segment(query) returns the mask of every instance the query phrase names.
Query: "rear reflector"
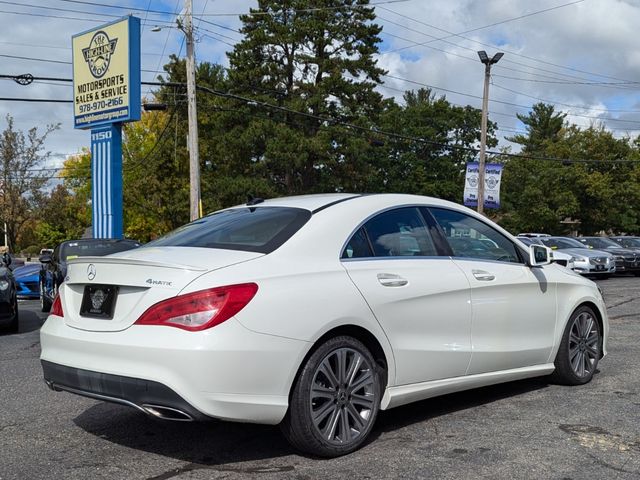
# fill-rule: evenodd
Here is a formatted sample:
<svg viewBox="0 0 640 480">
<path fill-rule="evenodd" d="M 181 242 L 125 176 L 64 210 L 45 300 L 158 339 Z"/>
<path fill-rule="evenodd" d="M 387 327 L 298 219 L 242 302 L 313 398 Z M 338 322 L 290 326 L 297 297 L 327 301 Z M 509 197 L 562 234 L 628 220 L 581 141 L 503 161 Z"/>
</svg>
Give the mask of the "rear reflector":
<svg viewBox="0 0 640 480">
<path fill-rule="evenodd" d="M 246 283 L 209 289 L 182 295 L 165 300 L 152 306 L 135 322 L 139 325 L 162 325 L 175 327 L 190 331 L 199 331 L 213 327 L 227 320 L 244 308 L 255 295 L 258 289 L 257 283 Z"/>
<path fill-rule="evenodd" d="M 64 317 L 64 314 L 61 302 L 60 296 L 61 295 L 57 294 L 52 304 L 51 310 L 50 311 L 50 315 L 55 315 L 60 317 Z"/>
</svg>

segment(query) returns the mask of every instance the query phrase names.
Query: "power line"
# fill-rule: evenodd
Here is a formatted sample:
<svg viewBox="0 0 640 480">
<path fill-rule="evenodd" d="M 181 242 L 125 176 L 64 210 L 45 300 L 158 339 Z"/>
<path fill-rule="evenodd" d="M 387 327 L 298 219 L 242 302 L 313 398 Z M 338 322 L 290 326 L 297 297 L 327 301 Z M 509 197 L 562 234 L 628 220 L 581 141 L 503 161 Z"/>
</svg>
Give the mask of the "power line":
<svg viewBox="0 0 640 480">
<path fill-rule="evenodd" d="M 491 83 L 494 87 L 519 95 L 533 99 L 542 102 L 549 104 L 566 106 L 566 107 L 578 109 L 607 112 L 630 113 L 640 113 L 640 110 L 609 109 L 603 109 L 592 107 L 585 105 L 581 105 L 569 104 L 557 101 L 554 101 L 530 95 L 514 90 L 508 88 L 495 83 Z"/>
<path fill-rule="evenodd" d="M 462 35 L 485 29 L 502 24 L 507 23 L 529 17 L 561 8 L 583 2 L 585 0 L 577 0 L 571 2 L 540 10 L 536 11 L 516 17 L 514 17 L 478 27 L 477 27 L 457 33 L 452 33 L 445 37 L 437 38 L 421 44 L 417 44 L 416 46 L 420 46 L 429 43 L 450 38 L 454 36 Z M 413 48 L 410 46 L 404 47 L 385 52 L 384 54 L 394 53 L 409 48 Z M 381 8 L 386 10 L 385 6 Z"/>
<path fill-rule="evenodd" d="M 318 7 L 303 9 L 292 9 L 288 11 L 299 13 L 318 11 L 344 9 L 354 9 L 374 7 L 378 5 L 400 3 L 406 2 L 409 0 L 387 0 L 363 5 L 348 5 L 333 7 Z M 58 0 L 64 2 L 97 6 L 103 8 L 121 9 L 133 11 L 145 11 L 140 8 L 104 4 L 83 0 Z M 256 11 L 236 13 L 208 13 L 202 15 L 209 16 L 236 16 L 252 14 L 253 15 L 273 15 L 273 12 L 262 11 L 256 10 Z M 158 14 L 171 14 L 169 12 L 158 10 L 149 10 L 149 13 Z"/>
<path fill-rule="evenodd" d="M 503 47 L 481 42 L 472 38 L 463 36 L 463 33 L 460 34 L 449 31 L 442 28 L 403 14 L 385 7 L 380 7 L 381 9 L 389 12 L 409 20 L 448 34 L 452 36 L 458 37 L 476 44 L 491 48 L 498 48 L 511 56 L 515 56 L 525 58 L 540 63 L 568 70 L 593 76 L 597 76 L 618 80 L 617 78 L 572 67 L 551 62 L 528 56 L 518 52 L 504 49 Z M 524 65 L 530 68 L 536 68 L 523 64 L 513 62 L 507 59 L 509 63 Z M 559 8 L 572 4 L 566 4 L 553 8 Z M 429 36 L 431 35 L 421 32 L 417 32 Z M 456 44 L 452 45 L 461 46 Z"/>
<path fill-rule="evenodd" d="M 271 104 L 261 100 L 227 92 L 223 92 L 204 86 L 197 86 L 198 90 L 220 97 L 240 101 L 251 106 L 258 106 L 321 121 L 323 127 L 330 125 L 342 126 L 348 129 L 369 135 L 374 134 L 411 142 L 440 147 L 447 150 L 453 150 L 466 151 L 474 154 L 478 152 L 477 148 L 439 142 L 397 133 L 364 127 L 332 117 L 324 116 L 296 110 L 284 106 Z M 567 163 L 636 163 L 640 161 L 635 159 L 617 160 L 575 159 L 517 154 L 497 151 L 487 151 L 487 154 L 504 157 L 538 160 L 558 161 Z M 168 87 L 178 87 L 183 88 L 185 84 L 173 82 L 146 82 L 144 83 Z"/>
<path fill-rule="evenodd" d="M 481 96 L 440 87 L 417 81 L 387 74 L 383 76 L 404 82 L 414 84 L 436 90 L 442 91 L 476 99 L 482 99 Z M 565 112 L 568 116 L 586 118 L 598 120 L 607 120 L 616 122 L 620 122 L 636 124 L 640 124 L 640 120 L 630 120 L 618 119 L 611 117 L 584 115 L 575 113 Z M 491 102 L 528 110 L 532 110 L 532 106 L 528 105 L 523 105 L 495 99 L 490 99 Z"/>
</svg>

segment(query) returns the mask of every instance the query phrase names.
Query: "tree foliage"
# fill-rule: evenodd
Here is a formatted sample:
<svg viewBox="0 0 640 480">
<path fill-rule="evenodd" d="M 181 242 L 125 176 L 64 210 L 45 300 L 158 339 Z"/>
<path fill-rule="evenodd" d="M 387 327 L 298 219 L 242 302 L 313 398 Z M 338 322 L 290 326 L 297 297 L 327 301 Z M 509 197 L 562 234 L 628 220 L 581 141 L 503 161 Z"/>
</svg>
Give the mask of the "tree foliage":
<svg viewBox="0 0 640 480">
<path fill-rule="evenodd" d="M 48 135 L 57 129 L 59 125 L 47 125 L 43 133 L 39 133 L 35 127 L 25 133 L 15 128 L 13 118 L 7 114 L 6 121 L 6 128 L 0 135 L 0 222 L 5 226 L 9 249 L 16 250 L 18 236 L 24 226 L 34 217 L 34 213 L 42 202 L 46 185 L 53 175 L 51 171 L 43 169 L 45 161 L 49 158 L 50 154 L 44 151 L 44 143 Z"/>
</svg>

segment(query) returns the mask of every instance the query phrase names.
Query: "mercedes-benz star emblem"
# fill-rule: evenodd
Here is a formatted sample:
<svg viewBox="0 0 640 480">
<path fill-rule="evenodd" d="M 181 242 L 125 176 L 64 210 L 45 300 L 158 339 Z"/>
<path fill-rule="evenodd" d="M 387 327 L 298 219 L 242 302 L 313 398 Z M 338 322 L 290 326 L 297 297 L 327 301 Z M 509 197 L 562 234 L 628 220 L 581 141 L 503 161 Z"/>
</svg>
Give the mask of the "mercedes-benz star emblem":
<svg viewBox="0 0 640 480">
<path fill-rule="evenodd" d="M 87 268 L 87 277 L 89 281 L 93 280 L 96 276 L 96 268 L 94 264 L 89 264 Z"/>
</svg>

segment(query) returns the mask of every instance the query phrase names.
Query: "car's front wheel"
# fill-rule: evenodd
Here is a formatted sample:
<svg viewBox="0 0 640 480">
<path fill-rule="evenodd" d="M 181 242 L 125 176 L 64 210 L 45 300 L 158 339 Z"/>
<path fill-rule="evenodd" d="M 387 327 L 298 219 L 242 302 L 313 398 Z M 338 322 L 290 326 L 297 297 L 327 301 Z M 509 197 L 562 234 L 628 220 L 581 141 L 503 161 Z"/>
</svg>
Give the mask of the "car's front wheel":
<svg viewBox="0 0 640 480">
<path fill-rule="evenodd" d="M 346 336 L 339 336 L 330 339 L 318 347 L 308 359 L 299 374 L 291 395 L 289 409 L 281 425 L 281 429 L 288 440 L 295 448 L 310 454 L 325 457 L 334 457 L 350 453 L 361 446 L 371 431 L 379 410 L 382 391 L 382 373 L 371 353 L 363 343 L 352 337 Z"/>
<path fill-rule="evenodd" d="M 602 341 L 600 326 L 593 310 L 589 307 L 584 306 L 577 309 L 572 315 L 565 329 L 555 361 L 556 369 L 552 378 L 559 383 L 567 385 L 578 385 L 588 383 L 592 378 L 596 370 L 601 355 Z"/>
</svg>

